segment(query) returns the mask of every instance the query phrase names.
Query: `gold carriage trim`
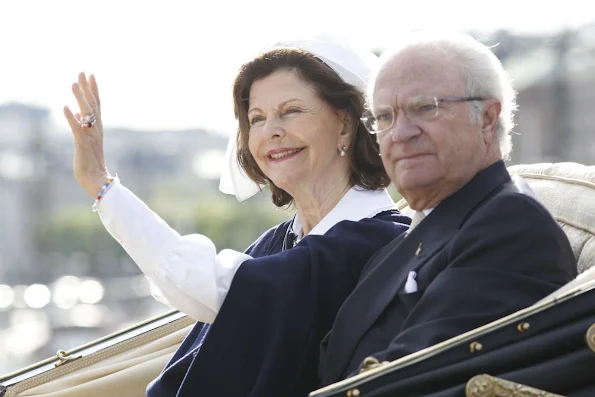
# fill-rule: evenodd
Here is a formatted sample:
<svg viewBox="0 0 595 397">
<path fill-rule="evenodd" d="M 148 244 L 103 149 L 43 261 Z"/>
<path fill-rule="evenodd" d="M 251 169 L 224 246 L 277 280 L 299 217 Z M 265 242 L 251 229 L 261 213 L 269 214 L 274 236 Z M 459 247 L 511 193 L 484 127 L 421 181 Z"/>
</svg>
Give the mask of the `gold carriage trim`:
<svg viewBox="0 0 595 397">
<path fill-rule="evenodd" d="M 430 358 L 442 353 L 455 346 L 465 346 L 471 349 L 471 343 L 490 332 L 505 327 L 511 326 L 518 331 L 518 325 L 528 317 L 546 310 L 560 303 L 595 289 L 595 280 L 591 280 L 567 290 L 549 296 L 533 305 L 492 322 L 439 343 L 385 364 L 375 366 L 367 371 L 362 371 L 356 375 L 316 390 L 310 393 L 308 397 L 328 397 L 333 394 L 354 390 L 361 385 L 395 371 Z M 595 353 L 595 340 L 590 339 L 592 349 Z M 542 395 L 548 397 L 557 396 L 551 393 Z M 523 395 L 510 394 L 505 397 L 514 397 Z M 485 397 L 480 394 L 470 396 Z M 594 328 L 589 335 L 595 334 Z M 477 352 L 477 346 L 475 345 L 474 351 Z M 526 328 L 521 325 L 521 329 Z"/>
<path fill-rule="evenodd" d="M 565 397 L 560 395 L 548 392 L 520 384 L 491 376 L 483 373 L 472 378 L 467 383 L 465 391 L 466 397 L 512 397 L 516 396 L 531 397 Z"/>
</svg>

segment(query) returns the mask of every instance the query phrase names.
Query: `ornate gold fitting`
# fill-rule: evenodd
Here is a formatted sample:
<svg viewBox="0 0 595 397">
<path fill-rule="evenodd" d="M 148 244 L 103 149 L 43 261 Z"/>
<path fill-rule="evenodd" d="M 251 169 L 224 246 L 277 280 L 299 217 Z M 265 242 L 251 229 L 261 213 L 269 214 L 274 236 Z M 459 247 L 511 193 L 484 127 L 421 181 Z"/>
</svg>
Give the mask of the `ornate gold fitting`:
<svg viewBox="0 0 595 397">
<path fill-rule="evenodd" d="M 373 369 L 378 367 L 390 363 L 387 361 L 385 361 L 381 363 L 375 357 L 369 356 L 364 359 L 362 363 L 362 367 L 359 372 L 360 373 L 366 372 Z"/>
<path fill-rule="evenodd" d="M 534 397 L 565 397 L 560 395 L 551 393 L 524 385 L 491 376 L 486 374 L 482 374 L 471 378 L 467 383 L 465 390 L 465 397 L 509 397 L 513 396 Z"/>
<path fill-rule="evenodd" d="M 58 367 L 69 362 L 73 361 L 82 357 L 81 355 L 76 356 L 70 355 L 68 355 L 66 351 L 62 350 L 58 350 L 56 354 L 56 356 L 59 361 L 55 363 L 55 367 Z"/>
</svg>

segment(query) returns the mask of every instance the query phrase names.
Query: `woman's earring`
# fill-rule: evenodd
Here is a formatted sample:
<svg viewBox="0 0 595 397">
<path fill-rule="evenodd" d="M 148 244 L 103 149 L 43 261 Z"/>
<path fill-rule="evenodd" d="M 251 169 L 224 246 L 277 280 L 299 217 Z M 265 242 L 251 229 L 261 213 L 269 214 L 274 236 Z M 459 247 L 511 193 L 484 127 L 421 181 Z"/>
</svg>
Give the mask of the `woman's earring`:
<svg viewBox="0 0 595 397">
<path fill-rule="evenodd" d="M 346 146 L 343 146 L 340 151 L 340 156 L 344 157 L 346 154 L 346 148 L 347 150 Z"/>
</svg>

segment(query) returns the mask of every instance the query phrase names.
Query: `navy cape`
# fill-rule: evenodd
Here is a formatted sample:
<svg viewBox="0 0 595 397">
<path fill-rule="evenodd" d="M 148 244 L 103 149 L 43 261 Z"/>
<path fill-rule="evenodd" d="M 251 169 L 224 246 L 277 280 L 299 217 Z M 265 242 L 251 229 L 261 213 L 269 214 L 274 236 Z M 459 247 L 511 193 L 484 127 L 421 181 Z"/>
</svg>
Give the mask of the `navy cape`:
<svg viewBox="0 0 595 397">
<path fill-rule="evenodd" d="M 283 250 L 290 221 L 268 231 L 245 252 L 254 257 L 238 269 L 222 307 L 207 334 L 200 324 L 194 328 L 180 347 L 162 374 L 148 387 L 148 397 L 222 396 L 304 396 L 319 385 L 318 372 L 319 343 L 330 329 L 338 309 L 355 286 L 365 263 L 374 253 L 406 230 L 411 220 L 394 209 L 356 222 L 343 220 L 323 235 L 306 236 L 294 248 Z"/>
</svg>

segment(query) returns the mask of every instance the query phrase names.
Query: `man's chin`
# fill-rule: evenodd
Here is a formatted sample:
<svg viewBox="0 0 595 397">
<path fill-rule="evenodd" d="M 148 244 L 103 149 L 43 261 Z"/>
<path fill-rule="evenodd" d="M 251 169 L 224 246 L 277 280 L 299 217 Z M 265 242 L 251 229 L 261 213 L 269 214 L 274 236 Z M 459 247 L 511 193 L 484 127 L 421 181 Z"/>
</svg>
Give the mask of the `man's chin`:
<svg viewBox="0 0 595 397">
<path fill-rule="evenodd" d="M 395 171 L 395 178 L 393 181 L 399 192 L 406 191 L 418 191 L 426 189 L 436 184 L 439 179 L 438 175 L 433 174 L 426 169 L 408 169 L 404 170 L 400 169 Z"/>
</svg>

